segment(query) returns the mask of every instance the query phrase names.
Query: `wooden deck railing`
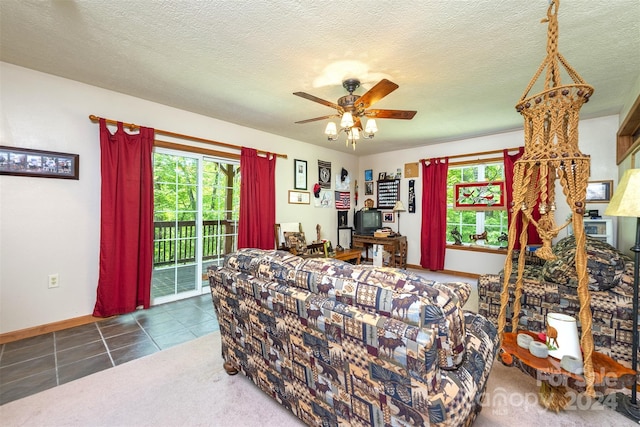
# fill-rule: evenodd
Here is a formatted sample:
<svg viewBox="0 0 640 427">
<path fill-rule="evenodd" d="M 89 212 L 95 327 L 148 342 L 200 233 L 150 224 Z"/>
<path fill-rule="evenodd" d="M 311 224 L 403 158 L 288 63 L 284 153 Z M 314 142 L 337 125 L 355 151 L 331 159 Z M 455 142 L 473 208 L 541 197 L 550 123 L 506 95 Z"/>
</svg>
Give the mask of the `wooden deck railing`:
<svg viewBox="0 0 640 427">
<path fill-rule="evenodd" d="M 195 261 L 197 241 L 197 225 L 195 221 L 156 221 L 154 225 L 154 267 L 176 263 L 181 264 Z M 205 220 L 202 224 L 203 247 L 201 257 L 204 260 L 219 258 L 234 250 L 237 233 L 237 221 L 229 220 Z"/>
</svg>

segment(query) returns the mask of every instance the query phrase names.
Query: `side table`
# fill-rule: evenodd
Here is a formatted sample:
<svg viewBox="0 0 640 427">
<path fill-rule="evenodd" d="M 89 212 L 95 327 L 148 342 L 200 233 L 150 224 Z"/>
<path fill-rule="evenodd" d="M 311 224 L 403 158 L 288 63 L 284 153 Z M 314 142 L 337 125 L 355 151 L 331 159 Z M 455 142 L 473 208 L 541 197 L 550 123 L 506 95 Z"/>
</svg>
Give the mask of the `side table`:
<svg viewBox="0 0 640 427">
<path fill-rule="evenodd" d="M 354 260 L 358 266 L 361 262 L 361 257 L 362 253 L 360 249 L 346 249 L 342 251 L 335 251 L 335 255 L 332 256 L 333 258 L 341 260 L 346 261 Z"/>
<path fill-rule="evenodd" d="M 535 357 L 526 349 L 517 346 L 517 333 L 505 333 L 499 355 L 503 364 L 507 366 L 515 366 L 524 372 L 542 382 L 541 389 L 549 390 L 551 394 L 549 399 L 544 399 L 540 402 L 547 408 L 555 410 L 564 409 L 571 400 L 564 396 L 565 386 L 582 393 L 586 388 L 586 381 L 582 375 L 569 372 L 560 367 L 560 361 L 552 357 L 542 358 Z M 620 364 L 607 355 L 593 351 L 592 361 L 595 378 L 594 385 L 595 391 L 604 392 L 607 388 L 618 389 L 635 385 L 636 376 L 634 371 Z M 537 340 L 537 335 L 527 331 L 519 331 L 519 333 L 526 333 Z"/>
</svg>

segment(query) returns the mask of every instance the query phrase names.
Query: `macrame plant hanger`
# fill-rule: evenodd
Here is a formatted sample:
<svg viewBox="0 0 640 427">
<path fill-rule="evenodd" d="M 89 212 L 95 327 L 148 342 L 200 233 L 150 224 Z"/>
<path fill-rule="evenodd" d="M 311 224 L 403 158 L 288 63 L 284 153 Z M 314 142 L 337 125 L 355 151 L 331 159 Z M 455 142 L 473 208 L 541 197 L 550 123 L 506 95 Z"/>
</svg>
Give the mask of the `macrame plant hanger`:
<svg viewBox="0 0 640 427">
<path fill-rule="evenodd" d="M 533 223 L 544 244 L 534 253 L 540 258 L 547 260 L 555 259 L 551 246 L 552 239 L 564 228 L 572 223 L 576 241 L 575 266 L 578 278 L 577 292 L 580 304 L 579 319 L 581 326 L 581 345 L 583 353 L 586 395 L 595 397 L 594 389 L 592 319 L 586 262 L 585 233 L 583 223 L 587 185 L 590 172 L 590 156 L 581 153 L 578 147 L 579 110 L 589 99 L 595 89 L 585 82 L 558 51 L 558 27 L 557 14 L 560 0 L 551 0 L 544 22 L 548 22 L 547 41 L 547 55 L 535 74 L 515 108 L 524 117 L 524 153 L 514 166 L 512 221 L 509 227 L 507 255 L 504 270 L 504 278 L 498 322 L 500 340 L 504 337 L 507 307 L 509 303 L 509 281 L 512 271 L 512 257 L 516 238 L 520 243 L 514 298 L 511 332 L 517 332 L 520 313 L 528 226 Z M 556 180 L 559 182 L 572 213 L 571 218 L 564 224 L 558 227 L 554 217 L 556 206 L 555 192 Z M 529 97 L 530 91 L 544 70 L 546 70 L 543 91 Z M 562 86 L 560 63 L 574 83 Z M 539 221 L 534 219 L 532 213 L 536 205 L 541 215 Z M 519 220 L 522 225 L 520 236 L 516 235 Z"/>
</svg>

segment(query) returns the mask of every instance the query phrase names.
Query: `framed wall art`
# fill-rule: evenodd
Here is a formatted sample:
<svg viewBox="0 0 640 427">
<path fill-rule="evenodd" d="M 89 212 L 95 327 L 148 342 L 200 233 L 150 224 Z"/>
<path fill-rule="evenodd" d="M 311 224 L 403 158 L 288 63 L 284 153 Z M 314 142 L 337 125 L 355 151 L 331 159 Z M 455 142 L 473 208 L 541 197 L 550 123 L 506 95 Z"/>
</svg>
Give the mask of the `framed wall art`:
<svg viewBox="0 0 640 427">
<path fill-rule="evenodd" d="M 294 188 L 298 190 L 307 190 L 307 161 L 296 159 L 294 161 Z"/>
<path fill-rule="evenodd" d="M 21 148 L 5 146 L 0 146 L 0 175 L 8 175 L 51 178 L 71 179 L 75 180 L 79 180 L 79 154 L 73 154 Z"/>
<path fill-rule="evenodd" d="M 395 221 L 395 217 L 394 212 L 383 212 L 383 216 L 382 221 L 384 223 L 394 223 Z"/>
<path fill-rule="evenodd" d="M 459 210 L 476 210 L 480 211 L 484 210 L 505 209 L 504 190 L 504 181 L 495 181 L 493 182 L 485 182 L 463 183 L 455 184 L 454 189 L 454 194 L 455 200 L 454 209 Z"/>
<path fill-rule="evenodd" d="M 589 181 L 588 183 L 586 195 L 586 201 L 592 203 L 609 203 L 612 192 L 613 182 L 612 180 L 606 180 L 604 181 Z"/>
<path fill-rule="evenodd" d="M 371 181 L 369 182 L 365 182 L 365 195 L 373 195 L 373 182 Z"/>
<path fill-rule="evenodd" d="M 377 181 L 377 209 L 392 209 L 395 205 L 396 201 L 399 200 L 400 194 L 400 179 L 395 179 L 391 180 Z"/>
<path fill-rule="evenodd" d="M 291 204 L 310 204 L 310 192 L 300 191 L 289 190 L 288 195 L 288 203 Z"/>
<path fill-rule="evenodd" d="M 373 171 L 371 169 L 367 169 L 366 171 L 365 169 L 365 181 L 373 181 Z"/>
</svg>

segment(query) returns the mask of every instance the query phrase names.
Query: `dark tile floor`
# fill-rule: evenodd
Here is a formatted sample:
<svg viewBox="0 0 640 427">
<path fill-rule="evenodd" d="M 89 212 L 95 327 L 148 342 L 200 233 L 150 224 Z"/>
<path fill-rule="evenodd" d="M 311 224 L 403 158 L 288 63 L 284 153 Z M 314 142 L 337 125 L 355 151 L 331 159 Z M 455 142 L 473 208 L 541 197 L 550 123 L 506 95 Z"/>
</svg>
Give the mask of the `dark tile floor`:
<svg viewBox="0 0 640 427">
<path fill-rule="evenodd" d="M 219 329 L 210 294 L 195 297 L 157 306 L 93 323 L 0 345 L 0 405 L 121 364 L 188 341 Z"/>
</svg>

